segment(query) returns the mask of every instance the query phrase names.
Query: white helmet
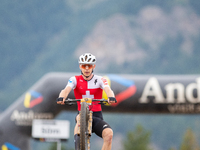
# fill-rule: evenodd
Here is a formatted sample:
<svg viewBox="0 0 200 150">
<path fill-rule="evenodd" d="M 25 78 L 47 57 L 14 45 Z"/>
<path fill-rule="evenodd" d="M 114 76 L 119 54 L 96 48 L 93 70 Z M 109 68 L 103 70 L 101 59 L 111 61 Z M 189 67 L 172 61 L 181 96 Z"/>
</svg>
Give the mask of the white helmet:
<svg viewBox="0 0 200 150">
<path fill-rule="evenodd" d="M 90 53 L 86 53 L 82 55 L 79 57 L 79 64 L 95 64 L 96 62 L 96 57 Z"/>
</svg>

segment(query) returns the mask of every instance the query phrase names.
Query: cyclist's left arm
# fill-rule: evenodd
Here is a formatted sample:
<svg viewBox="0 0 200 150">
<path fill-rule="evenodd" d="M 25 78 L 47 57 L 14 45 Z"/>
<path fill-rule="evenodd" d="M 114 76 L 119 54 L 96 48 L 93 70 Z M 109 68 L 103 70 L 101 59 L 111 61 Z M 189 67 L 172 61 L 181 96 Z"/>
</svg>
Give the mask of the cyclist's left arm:
<svg viewBox="0 0 200 150">
<path fill-rule="evenodd" d="M 104 88 L 104 90 L 107 95 L 108 99 L 108 103 L 114 103 L 116 101 L 114 93 L 110 87 L 106 78 L 102 77 L 101 80 L 100 84 L 102 88 L 103 90 Z"/>
<path fill-rule="evenodd" d="M 114 93 L 110 87 L 111 86 L 106 86 L 105 85 L 104 90 L 107 95 L 108 99 L 108 103 L 115 103 L 115 101 L 111 101 L 110 99 L 112 98 L 116 98 L 115 97 Z"/>
</svg>

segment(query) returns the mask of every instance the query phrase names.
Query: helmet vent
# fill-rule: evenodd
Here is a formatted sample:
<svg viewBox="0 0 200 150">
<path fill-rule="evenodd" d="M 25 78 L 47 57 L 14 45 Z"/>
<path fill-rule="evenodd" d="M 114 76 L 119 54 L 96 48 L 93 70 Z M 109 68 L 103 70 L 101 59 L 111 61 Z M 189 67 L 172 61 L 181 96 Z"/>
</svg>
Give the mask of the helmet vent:
<svg viewBox="0 0 200 150">
<path fill-rule="evenodd" d="M 85 62 L 87 59 L 87 54 L 85 57 Z"/>
</svg>

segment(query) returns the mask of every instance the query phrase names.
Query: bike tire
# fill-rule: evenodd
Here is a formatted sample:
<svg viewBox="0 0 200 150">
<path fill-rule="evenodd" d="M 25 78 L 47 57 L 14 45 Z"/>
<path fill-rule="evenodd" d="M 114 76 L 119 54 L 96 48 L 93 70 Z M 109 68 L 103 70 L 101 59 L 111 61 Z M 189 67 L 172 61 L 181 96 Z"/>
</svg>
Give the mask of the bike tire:
<svg viewBox="0 0 200 150">
<path fill-rule="evenodd" d="M 88 142 L 87 144 L 88 136 L 87 134 L 88 130 L 87 132 L 88 126 L 88 115 L 89 111 L 86 103 L 84 102 L 82 102 L 81 107 L 80 122 L 80 149 L 83 150 L 87 150 L 88 148 Z"/>
</svg>

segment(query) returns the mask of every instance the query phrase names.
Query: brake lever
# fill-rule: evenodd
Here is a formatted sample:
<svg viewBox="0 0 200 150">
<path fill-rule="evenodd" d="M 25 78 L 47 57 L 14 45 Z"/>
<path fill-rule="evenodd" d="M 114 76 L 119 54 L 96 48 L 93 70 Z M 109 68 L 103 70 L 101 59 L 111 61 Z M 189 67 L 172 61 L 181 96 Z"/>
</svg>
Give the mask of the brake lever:
<svg viewBox="0 0 200 150">
<path fill-rule="evenodd" d="M 72 106 L 74 104 L 72 103 L 68 103 L 69 106 Z"/>
<path fill-rule="evenodd" d="M 65 101 L 65 105 L 66 104 L 70 106 L 71 106 L 76 103 L 77 102 L 75 102 L 71 99 L 66 99 Z"/>
</svg>

